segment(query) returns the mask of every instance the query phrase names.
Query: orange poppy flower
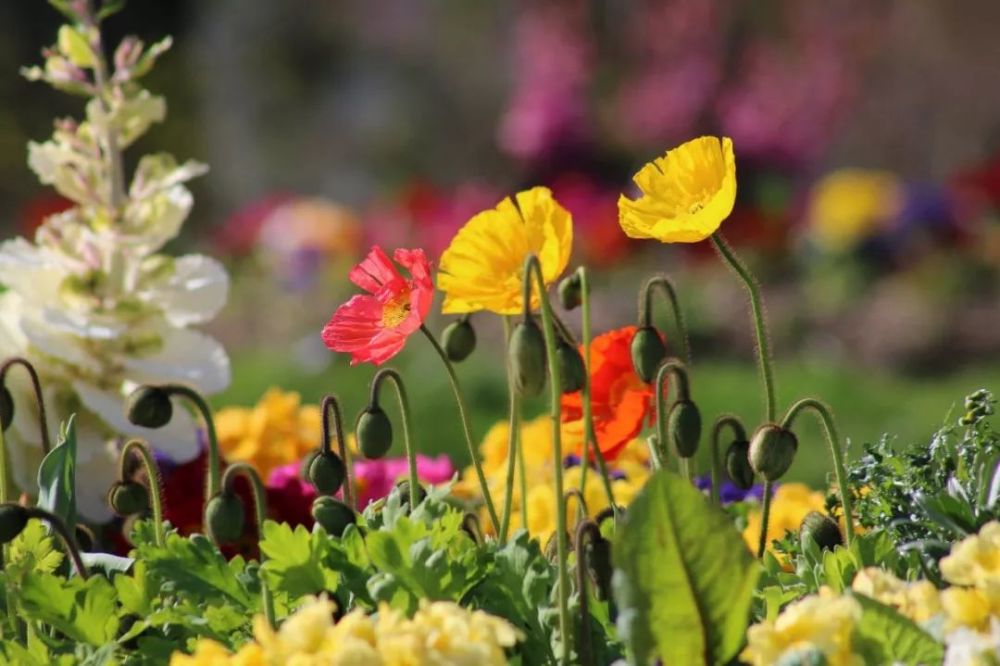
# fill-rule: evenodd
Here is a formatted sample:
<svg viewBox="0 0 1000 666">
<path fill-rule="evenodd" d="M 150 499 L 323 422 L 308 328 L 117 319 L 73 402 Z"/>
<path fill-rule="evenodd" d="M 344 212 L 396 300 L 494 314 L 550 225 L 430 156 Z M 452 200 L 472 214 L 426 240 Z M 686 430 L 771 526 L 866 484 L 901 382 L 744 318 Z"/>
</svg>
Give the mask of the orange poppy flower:
<svg viewBox="0 0 1000 666">
<path fill-rule="evenodd" d="M 634 325 L 610 331 L 594 338 L 591 343 L 591 373 L 592 413 L 598 446 L 607 460 L 613 460 L 652 418 L 654 392 L 651 386 L 642 381 L 633 368 L 630 351 L 631 341 L 637 329 Z M 583 405 L 581 391 L 564 395 L 562 399 L 563 434 L 566 440 L 567 451 L 582 455 L 584 439 Z"/>
</svg>

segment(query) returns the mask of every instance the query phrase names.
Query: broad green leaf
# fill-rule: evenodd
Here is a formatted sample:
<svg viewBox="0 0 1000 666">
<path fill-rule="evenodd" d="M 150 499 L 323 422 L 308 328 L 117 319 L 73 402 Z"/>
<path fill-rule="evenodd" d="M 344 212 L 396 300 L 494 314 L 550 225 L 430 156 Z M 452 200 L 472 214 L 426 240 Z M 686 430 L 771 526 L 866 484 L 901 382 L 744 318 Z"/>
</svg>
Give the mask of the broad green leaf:
<svg viewBox="0 0 1000 666">
<path fill-rule="evenodd" d="M 36 519 L 31 519 L 25 528 L 11 543 L 9 549 L 9 560 L 6 564 L 6 571 L 14 572 L 15 576 L 31 571 L 43 573 L 53 573 L 63 561 L 63 554 L 55 548 L 52 537 L 44 523 Z"/>
<path fill-rule="evenodd" d="M 615 597 L 619 608 L 618 627 L 635 663 L 645 665 L 656 656 L 665 664 L 723 664 L 736 655 L 744 639 L 753 592 L 760 569 L 728 516 L 688 482 L 670 471 L 661 471 L 651 477 L 629 508 L 624 522 L 614 543 L 613 558 L 616 570 L 613 578 Z"/>
<path fill-rule="evenodd" d="M 71 415 L 61 429 L 59 443 L 45 456 L 40 465 L 38 473 L 39 498 L 38 506 L 51 512 L 63 519 L 71 533 L 76 525 L 75 471 L 77 451 L 75 415 Z"/>
<path fill-rule="evenodd" d="M 20 602 L 28 612 L 59 630 L 75 641 L 99 647 L 111 642 L 118 630 L 119 620 L 114 588 L 104 577 L 94 576 L 85 581 L 79 578 L 63 579 L 50 574 L 29 574 L 22 584 Z"/>
<path fill-rule="evenodd" d="M 863 609 L 863 615 L 856 628 L 858 648 L 865 653 L 867 663 L 926 664 L 939 664 L 944 658 L 944 647 L 916 624 L 892 608 L 863 595 L 852 593 Z"/>
<path fill-rule="evenodd" d="M 290 602 L 295 602 L 302 597 L 336 589 L 338 576 L 336 572 L 322 566 L 324 540 L 311 535 L 307 529 L 300 525 L 293 530 L 288 524 L 265 521 L 262 538 L 260 545 L 261 552 L 267 558 L 261 567 L 264 575 L 274 591 L 283 591 L 288 594 Z"/>
</svg>

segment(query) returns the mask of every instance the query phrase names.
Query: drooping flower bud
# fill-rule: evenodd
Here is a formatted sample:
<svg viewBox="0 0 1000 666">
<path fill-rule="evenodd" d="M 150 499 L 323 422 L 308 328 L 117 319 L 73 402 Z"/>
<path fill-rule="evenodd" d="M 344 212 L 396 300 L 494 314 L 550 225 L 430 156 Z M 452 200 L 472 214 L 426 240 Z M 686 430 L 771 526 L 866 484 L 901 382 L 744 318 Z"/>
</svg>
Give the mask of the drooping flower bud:
<svg viewBox="0 0 1000 666">
<path fill-rule="evenodd" d="M 587 560 L 588 569 L 596 587 L 597 597 L 602 601 L 610 598 L 611 590 L 611 580 L 613 571 L 611 541 L 597 534 L 589 543 L 590 551 Z"/>
<path fill-rule="evenodd" d="M 300 462 L 299 472 L 299 476 L 303 481 L 311 483 L 309 470 L 313 460 L 321 453 L 320 449 L 314 449 L 307 453 Z"/>
<path fill-rule="evenodd" d="M 546 353 L 544 336 L 540 328 L 534 319 L 529 317 L 515 327 L 511 335 L 508 351 L 512 372 L 514 387 L 521 396 L 532 397 L 539 395 L 544 387 L 546 376 Z"/>
<path fill-rule="evenodd" d="M 0 392 L 0 426 L 6 431 L 12 423 L 14 414 L 14 403 L 12 395 L 5 385 Z"/>
<path fill-rule="evenodd" d="M 404 506 L 408 507 L 410 495 L 410 483 L 408 479 L 403 479 L 396 484 L 395 491 L 400 495 L 401 503 Z M 427 496 L 427 491 L 422 485 L 418 484 L 416 491 L 416 500 L 418 504 L 422 503 Z"/>
<path fill-rule="evenodd" d="M 725 453 L 725 468 L 730 479 L 740 489 L 747 490 L 751 488 L 754 482 L 754 471 L 750 464 L 749 457 L 750 443 L 745 440 L 736 440 L 731 442 Z"/>
<path fill-rule="evenodd" d="M 320 494 L 333 494 L 341 487 L 346 475 L 346 469 L 345 464 L 338 455 L 332 452 L 320 452 L 312 457 L 308 470 L 308 479 Z"/>
<path fill-rule="evenodd" d="M 209 500 L 205 510 L 205 527 L 212 539 L 219 544 L 226 544 L 235 542 L 242 536 L 245 522 L 245 512 L 243 504 L 239 496 L 225 491 L 216 495 Z"/>
<path fill-rule="evenodd" d="M 442 336 L 442 345 L 449 360 L 456 363 L 463 361 L 475 350 L 477 340 L 475 330 L 469 320 L 463 317 L 447 326 L 444 330 Z"/>
<path fill-rule="evenodd" d="M 797 438 L 791 431 L 773 423 L 767 423 L 760 426 L 754 433 L 750 441 L 749 454 L 750 463 L 755 472 L 768 481 L 775 481 L 785 474 L 793 461 L 798 445 Z"/>
<path fill-rule="evenodd" d="M 837 523 L 830 517 L 816 511 L 811 511 L 806 515 L 801 524 L 799 534 L 801 546 L 805 550 L 810 539 L 822 550 L 831 550 L 839 545 L 843 545 L 843 537 Z"/>
<path fill-rule="evenodd" d="M 700 412 L 694 402 L 687 400 L 678 400 L 672 407 L 668 416 L 668 432 L 678 455 L 684 458 L 690 458 L 696 453 L 700 439 L 702 426 Z"/>
<path fill-rule="evenodd" d="M 386 413 L 379 406 L 375 405 L 365 410 L 359 417 L 356 428 L 356 435 L 359 448 L 362 454 L 368 459 L 378 459 L 384 457 L 391 447 L 393 438 L 392 425 Z"/>
<path fill-rule="evenodd" d="M 582 284 L 578 273 L 573 273 L 565 278 L 559 283 L 557 291 L 558 299 L 562 308 L 568 311 L 573 310 L 581 304 L 582 300 Z"/>
<path fill-rule="evenodd" d="M 348 505 L 325 494 L 315 499 L 312 505 L 311 514 L 314 520 L 330 535 L 338 538 L 342 536 L 348 525 L 356 523 L 356 514 Z"/>
<path fill-rule="evenodd" d="M 138 388 L 129 395 L 126 404 L 126 414 L 129 421 L 134 425 L 154 429 L 162 427 L 171 421 L 173 408 L 168 392 L 159 387 L 146 385 Z"/>
<path fill-rule="evenodd" d="M 9 543 L 21 533 L 27 524 L 29 517 L 25 507 L 18 504 L 4 504 L 0 506 L 0 544 L 5 544 Z"/>
<path fill-rule="evenodd" d="M 657 370 L 667 355 L 666 348 L 657 330 L 651 326 L 643 326 L 637 329 L 631 344 L 631 353 L 634 370 L 643 382 L 650 383 L 655 379 Z"/>
<path fill-rule="evenodd" d="M 563 393 L 572 393 L 582 389 L 586 380 L 586 369 L 582 357 L 577 349 L 564 341 L 560 340 L 556 350 L 556 356 L 559 368 Z"/>
<path fill-rule="evenodd" d="M 132 481 L 117 481 L 110 487 L 107 497 L 108 503 L 117 515 L 124 517 L 141 514 L 147 511 L 149 507 L 149 491 L 143 484 Z"/>
</svg>

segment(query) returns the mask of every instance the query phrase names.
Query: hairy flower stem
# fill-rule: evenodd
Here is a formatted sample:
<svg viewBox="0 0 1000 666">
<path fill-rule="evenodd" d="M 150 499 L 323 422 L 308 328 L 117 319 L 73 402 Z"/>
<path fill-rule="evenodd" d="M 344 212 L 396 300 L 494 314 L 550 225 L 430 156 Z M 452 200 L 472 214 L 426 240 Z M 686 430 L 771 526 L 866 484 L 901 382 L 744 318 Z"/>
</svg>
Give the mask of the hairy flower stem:
<svg viewBox="0 0 1000 666">
<path fill-rule="evenodd" d="M 338 399 L 333 395 L 326 395 L 323 399 L 321 406 L 322 420 L 322 433 L 321 452 L 326 453 L 331 453 L 331 416 L 334 429 L 334 433 L 338 446 L 338 451 L 345 468 L 345 483 L 343 491 L 343 497 L 347 505 L 352 509 L 356 509 L 354 494 L 355 490 L 354 485 L 353 465 L 344 435 L 342 413 Z"/>
<path fill-rule="evenodd" d="M 125 182 L 122 152 L 118 144 L 117 130 L 110 120 L 97 128 L 101 135 L 102 150 L 107 164 L 109 187 L 109 203 L 114 219 L 118 219 L 122 213 L 125 200 Z M 90 27 L 93 38 L 90 45 L 94 62 L 93 66 L 96 97 L 107 120 L 114 113 L 109 100 L 112 93 L 109 83 L 108 65 L 104 53 L 99 23 L 88 10 L 85 14 L 86 25 Z"/>
<path fill-rule="evenodd" d="M 577 653 L 581 666 L 594 666 L 594 660 L 591 650 L 591 640 L 589 606 L 589 597 L 587 587 L 587 560 L 586 545 L 588 536 L 592 543 L 601 537 L 600 529 L 595 522 L 587 520 L 579 523 L 576 530 L 575 538 L 577 591 L 579 596 L 580 614 L 581 622 L 577 645 Z"/>
<path fill-rule="evenodd" d="M 781 423 L 782 427 L 791 430 L 797 416 L 807 410 L 813 411 L 821 422 L 824 428 L 844 513 L 845 535 L 846 546 L 850 547 L 854 537 L 852 509 L 852 500 L 849 487 L 847 483 L 847 473 L 838 433 L 832 413 L 829 407 L 818 400 L 811 398 L 805 398 L 794 403 L 787 411 Z"/>
<path fill-rule="evenodd" d="M 685 365 L 677 359 L 667 359 L 660 365 L 653 383 L 656 401 L 657 442 L 660 449 L 660 460 L 661 466 L 667 458 L 666 454 L 668 439 L 667 424 L 668 418 L 667 401 L 664 390 L 667 380 L 670 375 L 674 376 L 677 389 L 677 401 L 690 401 L 689 379 Z M 691 470 L 686 458 L 680 458 L 680 472 L 686 479 L 691 480 Z"/>
<path fill-rule="evenodd" d="M 749 298 L 756 336 L 759 370 L 765 394 L 766 406 L 765 420 L 772 423 L 776 418 L 776 400 L 771 355 L 763 310 L 763 306 L 757 283 L 750 271 L 740 260 L 729 246 L 721 234 L 717 232 L 711 236 L 712 243 L 723 259 L 743 282 Z"/>
<path fill-rule="evenodd" d="M 453 393 L 457 402 L 464 434 L 471 461 L 475 469 L 484 499 L 485 504 L 495 533 L 500 534 L 500 523 L 482 466 L 477 454 L 472 435 L 468 412 L 456 372 L 446 353 L 437 340 L 427 327 L 422 324 L 421 329 L 441 359 L 447 372 Z"/>
<path fill-rule="evenodd" d="M 220 491 L 222 474 L 221 469 L 221 456 L 211 409 L 207 402 L 199 392 L 188 386 L 181 384 L 169 384 L 161 387 L 169 395 L 177 395 L 188 399 L 200 414 L 205 425 L 208 449 L 208 464 L 206 476 L 206 486 L 205 503 Z"/>
<path fill-rule="evenodd" d="M 569 646 L 573 641 L 568 609 L 569 589 L 567 562 L 566 508 L 564 500 L 563 461 L 561 434 L 561 405 L 562 383 L 556 355 L 556 333 L 550 304 L 539 259 L 533 254 L 526 259 L 524 266 L 523 284 L 524 290 L 523 299 L 526 319 L 530 316 L 531 292 L 531 282 L 533 274 L 539 297 L 549 377 L 550 399 L 550 409 L 553 445 L 553 464 L 555 477 L 557 560 L 558 582 L 558 602 L 559 624 L 562 648 L 560 663 L 569 664 Z"/>
<path fill-rule="evenodd" d="M 711 498 L 716 504 L 721 505 L 720 490 L 722 479 L 722 466 L 719 449 L 719 439 L 723 430 L 728 427 L 737 440 L 747 440 L 746 431 L 739 418 L 731 414 L 725 414 L 718 417 L 714 422 L 710 436 L 711 472 Z"/>
<path fill-rule="evenodd" d="M 501 520 L 501 527 L 499 535 L 500 544 L 505 544 L 508 536 L 512 506 L 512 500 L 514 485 L 515 465 L 520 446 L 521 410 L 520 396 L 514 388 L 512 370 L 509 361 L 506 365 L 509 390 L 509 419 L 507 459 L 507 466 L 505 482 L 505 494 Z M 502 316 L 506 344 L 508 343 L 512 332 L 511 317 Z M 521 503 L 526 505 L 527 497 L 521 496 Z M 525 521 L 523 527 L 528 527 Z"/>
<path fill-rule="evenodd" d="M 47 522 L 60 537 L 77 573 L 82 579 L 87 580 L 89 573 L 80 554 L 74 538 L 64 521 L 55 514 L 37 507 L 23 507 L 28 518 L 34 518 Z"/>
<path fill-rule="evenodd" d="M 119 481 L 126 482 L 126 467 L 129 455 L 134 452 L 140 459 L 145 470 L 149 485 L 149 496 L 153 516 L 155 541 L 156 545 L 162 547 L 165 543 L 165 535 L 163 525 L 163 516 L 161 491 L 162 487 L 155 459 L 147 443 L 140 439 L 131 439 L 123 447 L 119 456 Z"/>
<path fill-rule="evenodd" d="M 25 357 L 13 357 L 6 360 L 0 367 L 0 388 L 5 387 L 7 373 L 15 364 L 23 367 L 29 375 L 38 408 L 38 416 L 41 444 L 44 454 L 48 454 L 52 448 L 48 429 L 45 404 L 38 374 L 33 366 Z"/>
<path fill-rule="evenodd" d="M 672 281 L 665 275 L 657 275 L 648 279 L 644 284 L 640 292 L 639 305 L 639 326 L 652 327 L 652 298 L 657 289 L 663 292 L 671 308 L 683 352 L 680 358 L 687 364 L 691 363 L 690 345 L 682 310 Z"/>
<path fill-rule="evenodd" d="M 758 546 L 757 557 L 759 559 L 763 558 L 766 551 L 767 543 L 767 529 L 769 521 L 772 501 L 772 495 L 773 485 L 771 481 L 765 479 L 763 486 L 763 499 L 761 529 Z"/>
<path fill-rule="evenodd" d="M 237 462 L 227 467 L 222 479 L 223 492 L 231 494 L 235 492 L 234 483 L 236 477 L 241 475 L 246 478 L 250 485 L 254 503 L 258 542 L 263 538 L 264 530 L 264 523 L 267 516 L 266 503 L 266 494 L 264 485 L 257 471 L 249 464 L 245 462 Z M 272 629 L 276 627 L 276 623 L 273 597 L 265 578 L 262 574 L 260 577 L 261 597 L 265 618 Z M 265 557 L 258 544 L 259 555 L 261 563 L 265 562 Z"/>
<path fill-rule="evenodd" d="M 391 368 L 382 368 L 372 378 L 369 406 L 370 410 L 378 405 L 381 386 L 384 381 L 389 380 L 394 386 L 399 406 L 403 428 L 404 446 L 408 463 L 409 493 L 409 504 L 411 510 L 415 509 L 418 503 L 418 497 L 419 481 L 416 456 L 412 441 L 412 422 L 410 405 L 405 387 L 401 377 L 397 371 Z"/>
</svg>

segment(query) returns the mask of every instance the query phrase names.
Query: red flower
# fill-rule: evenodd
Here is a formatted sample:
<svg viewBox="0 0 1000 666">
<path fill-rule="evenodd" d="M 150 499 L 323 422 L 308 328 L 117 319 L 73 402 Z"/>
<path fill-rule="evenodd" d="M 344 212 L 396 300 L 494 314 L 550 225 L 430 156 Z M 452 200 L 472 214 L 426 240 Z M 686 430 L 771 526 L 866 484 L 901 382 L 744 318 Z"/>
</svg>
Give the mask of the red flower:
<svg viewBox="0 0 1000 666">
<path fill-rule="evenodd" d="M 637 327 L 629 326 L 607 332 L 593 339 L 591 343 L 591 389 L 592 413 L 598 446 L 606 459 L 613 460 L 642 429 L 645 422 L 651 418 L 654 394 L 652 387 L 641 380 L 633 369 L 630 346 Z M 582 454 L 584 430 L 582 396 L 580 392 L 563 395 L 562 403 L 563 432 L 567 439 L 568 446 L 575 447 L 576 454 Z"/>
<path fill-rule="evenodd" d="M 430 265 L 423 250 L 396 249 L 392 258 L 410 273 L 410 279 L 405 278 L 381 248 L 375 245 L 366 258 L 349 273 L 350 280 L 369 293 L 354 296 L 338 308 L 322 332 L 323 341 L 330 350 L 352 354 L 351 365 L 369 361 L 377 366 L 395 356 L 404 346 L 408 336 L 420 328 L 429 310 L 433 295 L 433 284 L 430 277 Z"/>
</svg>

